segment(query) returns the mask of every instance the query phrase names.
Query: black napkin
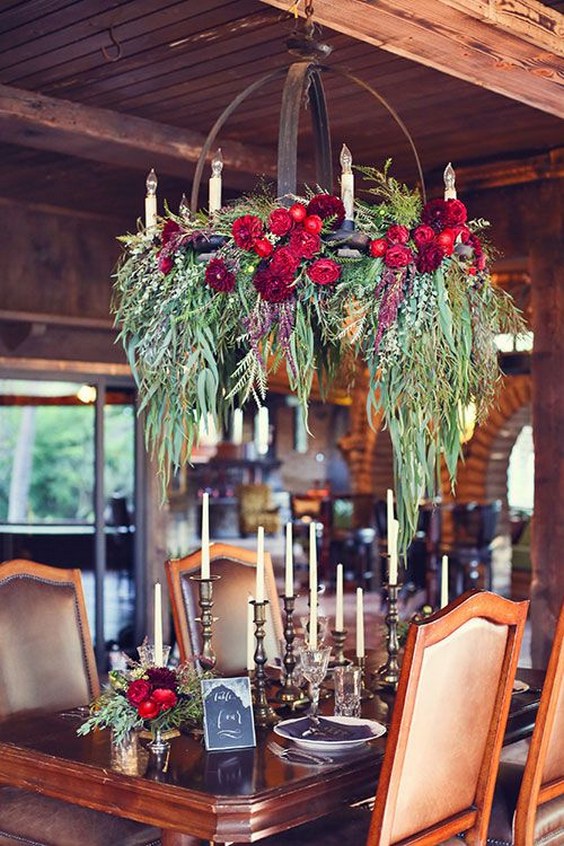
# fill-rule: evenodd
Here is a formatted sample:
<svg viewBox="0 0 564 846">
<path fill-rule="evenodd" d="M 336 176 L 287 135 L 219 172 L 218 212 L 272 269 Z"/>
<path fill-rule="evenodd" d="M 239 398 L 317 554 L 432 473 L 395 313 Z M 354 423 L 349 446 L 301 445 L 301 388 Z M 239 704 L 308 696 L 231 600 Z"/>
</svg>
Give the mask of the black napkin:
<svg viewBox="0 0 564 846">
<path fill-rule="evenodd" d="M 373 733 L 369 725 L 350 725 L 326 719 L 319 717 L 319 725 L 315 726 L 308 716 L 291 723 L 284 725 L 285 733 L 290 737 L 302 738 L 325 742 L 343 742 L 356 740 L 369 739 L 373 737 Z"/>
</svg>

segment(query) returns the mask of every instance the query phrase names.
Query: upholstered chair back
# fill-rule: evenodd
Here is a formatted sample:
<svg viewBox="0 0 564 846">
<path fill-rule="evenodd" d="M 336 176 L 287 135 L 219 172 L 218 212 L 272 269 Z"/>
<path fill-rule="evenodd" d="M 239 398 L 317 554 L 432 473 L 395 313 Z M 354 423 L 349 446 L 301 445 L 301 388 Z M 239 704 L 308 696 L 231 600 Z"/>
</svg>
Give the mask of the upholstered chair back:
<svg viewBox="0 0 564 846">
<path fill-rule="evenodd" d="M 237 675 L 246 671 L 247 641 L 247 609 L 249 598 L 255 597 L 256 571 L 256 552 L 224 544 L 212 544 L 210 551 L 210 568 L 212 576 L 220 576 L 213 583 L 213 615 L 216 619 L 213 625 L 213 646 L 217 659 L 217 671 L 223 675 Z M 198 602 L 199 590 L 198 582 L 189 576 L 199 574 L 201 566 L 201 550 L 183 558 L 170 560 L 165 563 L 176 636 L 182 660 L 201 655 L 202 640 L 200 623 L 195 619 L 201 614 Z M 283 634 L 279 599 L 270 555 L 265 553 L 265 586 L 268 602 L 264 645 L 268 660 L 273 661 L 279 654 L 279 644 Z"/>
<path fill-rule="evenodd" d="M 413 842 L 422 831 L 429 832 L 429 843 L 438 843 L 466 830 L 466 842 L 473 844 L 485 842 L 495 780 L 527 610 L 528 602 L 516 603 L 486 592 L 470 592 L 428 619 L 411 625 L 379 783 L 367 846 L 388 846 L 392 843 Z"/>
<path fill-rule="evenodd" d="M 80 570 L 64 570 L 24 560 L 14 560 L 0 564 L 0 717 L 32 709 L 57 710 L 86 704 L 99 693 L 99 684 L 86 614 Z"/>
</svg>

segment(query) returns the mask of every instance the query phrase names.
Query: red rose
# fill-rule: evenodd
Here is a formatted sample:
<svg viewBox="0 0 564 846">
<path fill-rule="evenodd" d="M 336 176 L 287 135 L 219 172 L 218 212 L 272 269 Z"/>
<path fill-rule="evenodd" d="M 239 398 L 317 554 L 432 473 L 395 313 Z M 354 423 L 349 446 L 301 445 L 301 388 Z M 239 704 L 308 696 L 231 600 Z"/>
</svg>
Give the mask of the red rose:
<svg viewBox="0 0 564 846">
<path fill-rule="evenodd" d="M 262 299 L 268 302 L 282 302 L 289 299 L 293 296 L 294 292 L 291 282 L 286 276 L 273 271 L 271 267 L 266 267 L 258 269 L 253 279 L 254 286 L 261 296 Z"/>
<path fill-rule="evenodd" d="M 273 252 L 269 265 L 271 273 L 284 278 L 289 282 L 293 280 L 300 261 L 299 257 L 295 255 L 289 247 L 281 247 Z"/>
<path fill-rule="evenodd" d="M 168 244 L 176 234 L 180 232 L 180 227 L 175 221 L 171 220 L 167 220 L 163 227 L 161 234 L 161 241 L 164 246 Z"/>
<path fill-rule="evenodd" d="M 445 201 L 446 209 L 445 208 L 444 222 L 446 226 L 458 226 L 464 224 L 467 219 L 467 211 L 465 206 L 459 199 L 450 199 Z"/>
<path fill-rule="evenodd" d="M 263 225 L 261 221 L 258 217 L 251 215 L 243 215 L 235 220 L 232 225 L 232 234 L 235 241 L 236 245 L 243 249 L 250 251 L 253 247 L 255 241 L 263 236 Z"/>
<path fill-rule="evenodd" d="M 314 283 L 320 285 L 330 285 L 335 283 L 340 277 L 342 269 L 336 262 L 330 259 L 318 259 L 309 266 L 307 270 L 307 274 Z"/>
<path fill-rule="evenodd" d="M 379 238 L 374 240 L 370 242 L 369 250 L 372 257 L 381 257 L 385 254 L 388 247 L 387 241 L 383 238 Z"/>
<path fill-rule="evenodd" d="M 273 250 L 273 245 L 268 239 L 264 238 L 259 238 L 254 242 L 253 247 L 255 251 L 260 257 L 265 258 L 271 254 Z"/>
<path fill-rule="evenodd" d="M 454 249 L 455 238 L 455 234 L 453 230 L 446 228 L 436 236 L 436 241 L 438 245 L 442 248 L 447 256 L 451 255 Z"/>
<path fill-rule="evenodd" d="M 275 235 L 281 237 L 288 234 L 293 225 L 293 219 L 289 211 L 284 208 L 277 208 L 271 212 L 268 222 L 268 229 Z"/>
<path fill-rule="evenodd" d="M 392 244 L 386 252 L 384 259 L 385 264 L 392 269 L 396 269 L 408 266 L 413 260 L 414 256 L 410 249 L 400 244 Z"/>
<path fill-rule="evenodd" d="M 323 226 L 322 219 L 317 215 L 308 215 L 303 222 L 303 226 L 306 231 L 313 234 L 319 234 L 321 231 Z"/>
<path fill-rule="evenodd" d="M 440 265 L 445 255 L 443 249 L 434 241 L 423 246 L 419 252 L 416 261 L 417 270 L 421 273 L 430 273 L 435 271 Z"/>
<path fill-rule="evenodd" d="M 344 205 L 341 199 L 333 195 L 325 194 L 318 194 L 311 199 L 307 207 L 307 215 L 317 215 L 323 220 L 331 217 L 335 218 L 334 226 L 337 228 L 341 225 L 345 218 L 345 210 Z"/>
<path fill-rule="evenodd" d="M 386 237 L 389 243 L 396 244 L 406 244 L 409 239 L 409 231 L 406 226 L 394 224 L 389 227 L 386 233 Z"/>
<path fill-rule="evenodd" d="M 292 218 L 294 222 L 301 223 L 305 218 L 307 214 L 306 208 L 303 204 L 299 203 L 295 203 L 289 208 L 289 213 Z"/>
<path fill-rule="evenodd" d="M 166 276 L 171 270 L 174 264 L 174 260 L 171 256 L 161 253 L 158 257 L 158 266 L 160 271 Z"/>
<path fill-rule="evenodd" d="M 174 691 L 167 688 L 158 688 L 153 691 L 151 698 L 158 705 L 161 712 L 169 709 L 175 706 L 178 700 L 176 693 Z"/>
<path fill-rule="evenodd" d="M 151 685 L 146 679 L 138 679 L 131 682 L 127 691 L 127 698 L 130 703 L 137 706 L 144 701 L 147 700 L 151 692 Z"/>
<path fill-rule="evenodd" d="M 232 291 L 235 286 L 236 280 L 235 274 L 231 272 L 223 259 L 214 258 L 210 260 L 206 268 L 205 275 L 205 280 L 208 285 L 217 291 L 226 293 Z"/>
<path fill-rule="evenodd" d="M 148 719 L 152 719 L 158 715 L 160 711 L 160 707 L 158 703 L 151 698 L 140 703 L 137 708 L 137 711 L 140 717 L 145 720 Z"/>
<path fill-rule="evenodd" d="M 320 249 L 321 243 L 319 235 L 313 234 L 301 229 L 292 231 L 289 244 L 291 250 L 301 258 L 313 258 Z"/>
<path fill-rule="evenodd" d="M 415 229 L 412 235 L 414 241 L 418 248 L 420 248 L 425 244 L 433 240 L 435 235 L 434 231 L 429 225 L 422 224 Z"/>
</svg>

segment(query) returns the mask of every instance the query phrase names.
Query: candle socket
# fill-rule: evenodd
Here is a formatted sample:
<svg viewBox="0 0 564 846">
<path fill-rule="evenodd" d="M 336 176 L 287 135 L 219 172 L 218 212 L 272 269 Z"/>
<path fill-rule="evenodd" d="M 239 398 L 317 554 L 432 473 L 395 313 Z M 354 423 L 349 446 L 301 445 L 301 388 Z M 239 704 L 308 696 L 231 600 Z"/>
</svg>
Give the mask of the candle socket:
<svg viewBox="0 0 564 846">
<path fill-rule="evenodd" d="M 344 656 L 344 646 L 347 634 L 347 629 L 340 630 L 332 629 L 331 632 L 334 644 L 334 658 L 330 663 L 330 667 L 343 666 L 351 664 L 351 661 Z"/>
<path fill-rule="evenodd" d="M 366 660 L 365 656 L 357 656 L 357 665 L 361 671 L 361 700 L 364 701 L 374 698 L 373 692 L 367 687 L 366 682 Z"/>
<path fill-rule="evenodd" d="M 400 665 L 397 657 L 399 650 L 398 627 L 398 594 L 401 584 L 388 584 L 386 585 L 388 596 L 388 611 L 385 618 L 385 623 L 387 628 L 386 645 L 388 656 L 387 661 L 376 671 L 376 678 L 379 685 L 396 689 L 398 684 L 400 671 Z"/>
<path fill-rule="evenodd" d="M 260 601 L 252 600 L 254 611 L 254 617 L 256 648 L 254 653 L 255 669 L 255 678 L 253 702 L 254 719 L 257 726 L 264 728 L 274 725 L 279 719 L 268 703 L 266 695 L 266 676 L 264 666 L 267 660 L 264 645 L 266 614 L 266 607 L 268 600 Z"/>
<path fill-rule="evenodd" d="M 284 672 L 283 683 L 275 698 L 284 704 L 291 705 L 303 698 L 303 694 L 299 687 L 295 684 L 294 679 L 293 672 L 297 663 L 293 648 L 293 642 L 295 638 L 295 630 L 293 621 L 293 617 L 296 595 L 290 596 L 285 595 L 281 596 L 283 602 L 285 623 L 284 631 L 285 647 L 285 653 L 283 658 Z"/>
<path fill-rule="evenodd" d="M 217 659 L 212 645 L 213 623 L 217 618 L 214 618 L 211 611 L 213 604 L 213 582 L 221 577 L 217 575 L 212 575 L 208 578 L 203 578 L 198 575 L 191 575 L 189 578 L 194 581 L 198 582 L 199 592 L 199 596 L 200 616 L 196 618 L 196 622 L 200 622 L 202 631 L 202 647 L 201 654 L 198 659 L 202 670 L 213 670 Z"/>
</svg>

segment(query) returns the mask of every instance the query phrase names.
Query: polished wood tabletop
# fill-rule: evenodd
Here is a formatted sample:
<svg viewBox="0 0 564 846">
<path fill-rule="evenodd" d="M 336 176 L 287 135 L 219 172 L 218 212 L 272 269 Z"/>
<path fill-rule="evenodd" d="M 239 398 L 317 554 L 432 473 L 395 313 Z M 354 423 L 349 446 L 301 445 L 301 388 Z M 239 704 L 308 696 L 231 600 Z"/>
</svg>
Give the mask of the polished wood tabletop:
<svg viewBox="0 0 564 846">
<path fill-rule="evenodd" d="M 333 812 L 339 805 L 374 796 L 386 736 L 343 755 L 335 755 L 332 763 L 316 766 L 285 762 L 267 748 L 268 741 L 274 739 L 271 731 L 259 730 L 255 749 L 207 753 L 200 738 L 184 734 L 172 741 L 166 773 L 153 768 L 147 752 L 143 749 L 126 764 L 116 758 L 109 731 L 99 731 L 80 738 L 75 732 L 82 719 L 75 715 L 35 713 L 0 721 L 0 781 L 163 828 L 164 846 L 181 846 L 193 843 L 192 837 L 218 842 L 246 843 Z M 520 670 L 517 676 L 532 685 L 530 690 L 513 696 L 506 743 L 532 732 L 542 675 Z M 364 715 L 388 724 L 394 697 L 383 693 L 364 703 Z"/>
</svg>

